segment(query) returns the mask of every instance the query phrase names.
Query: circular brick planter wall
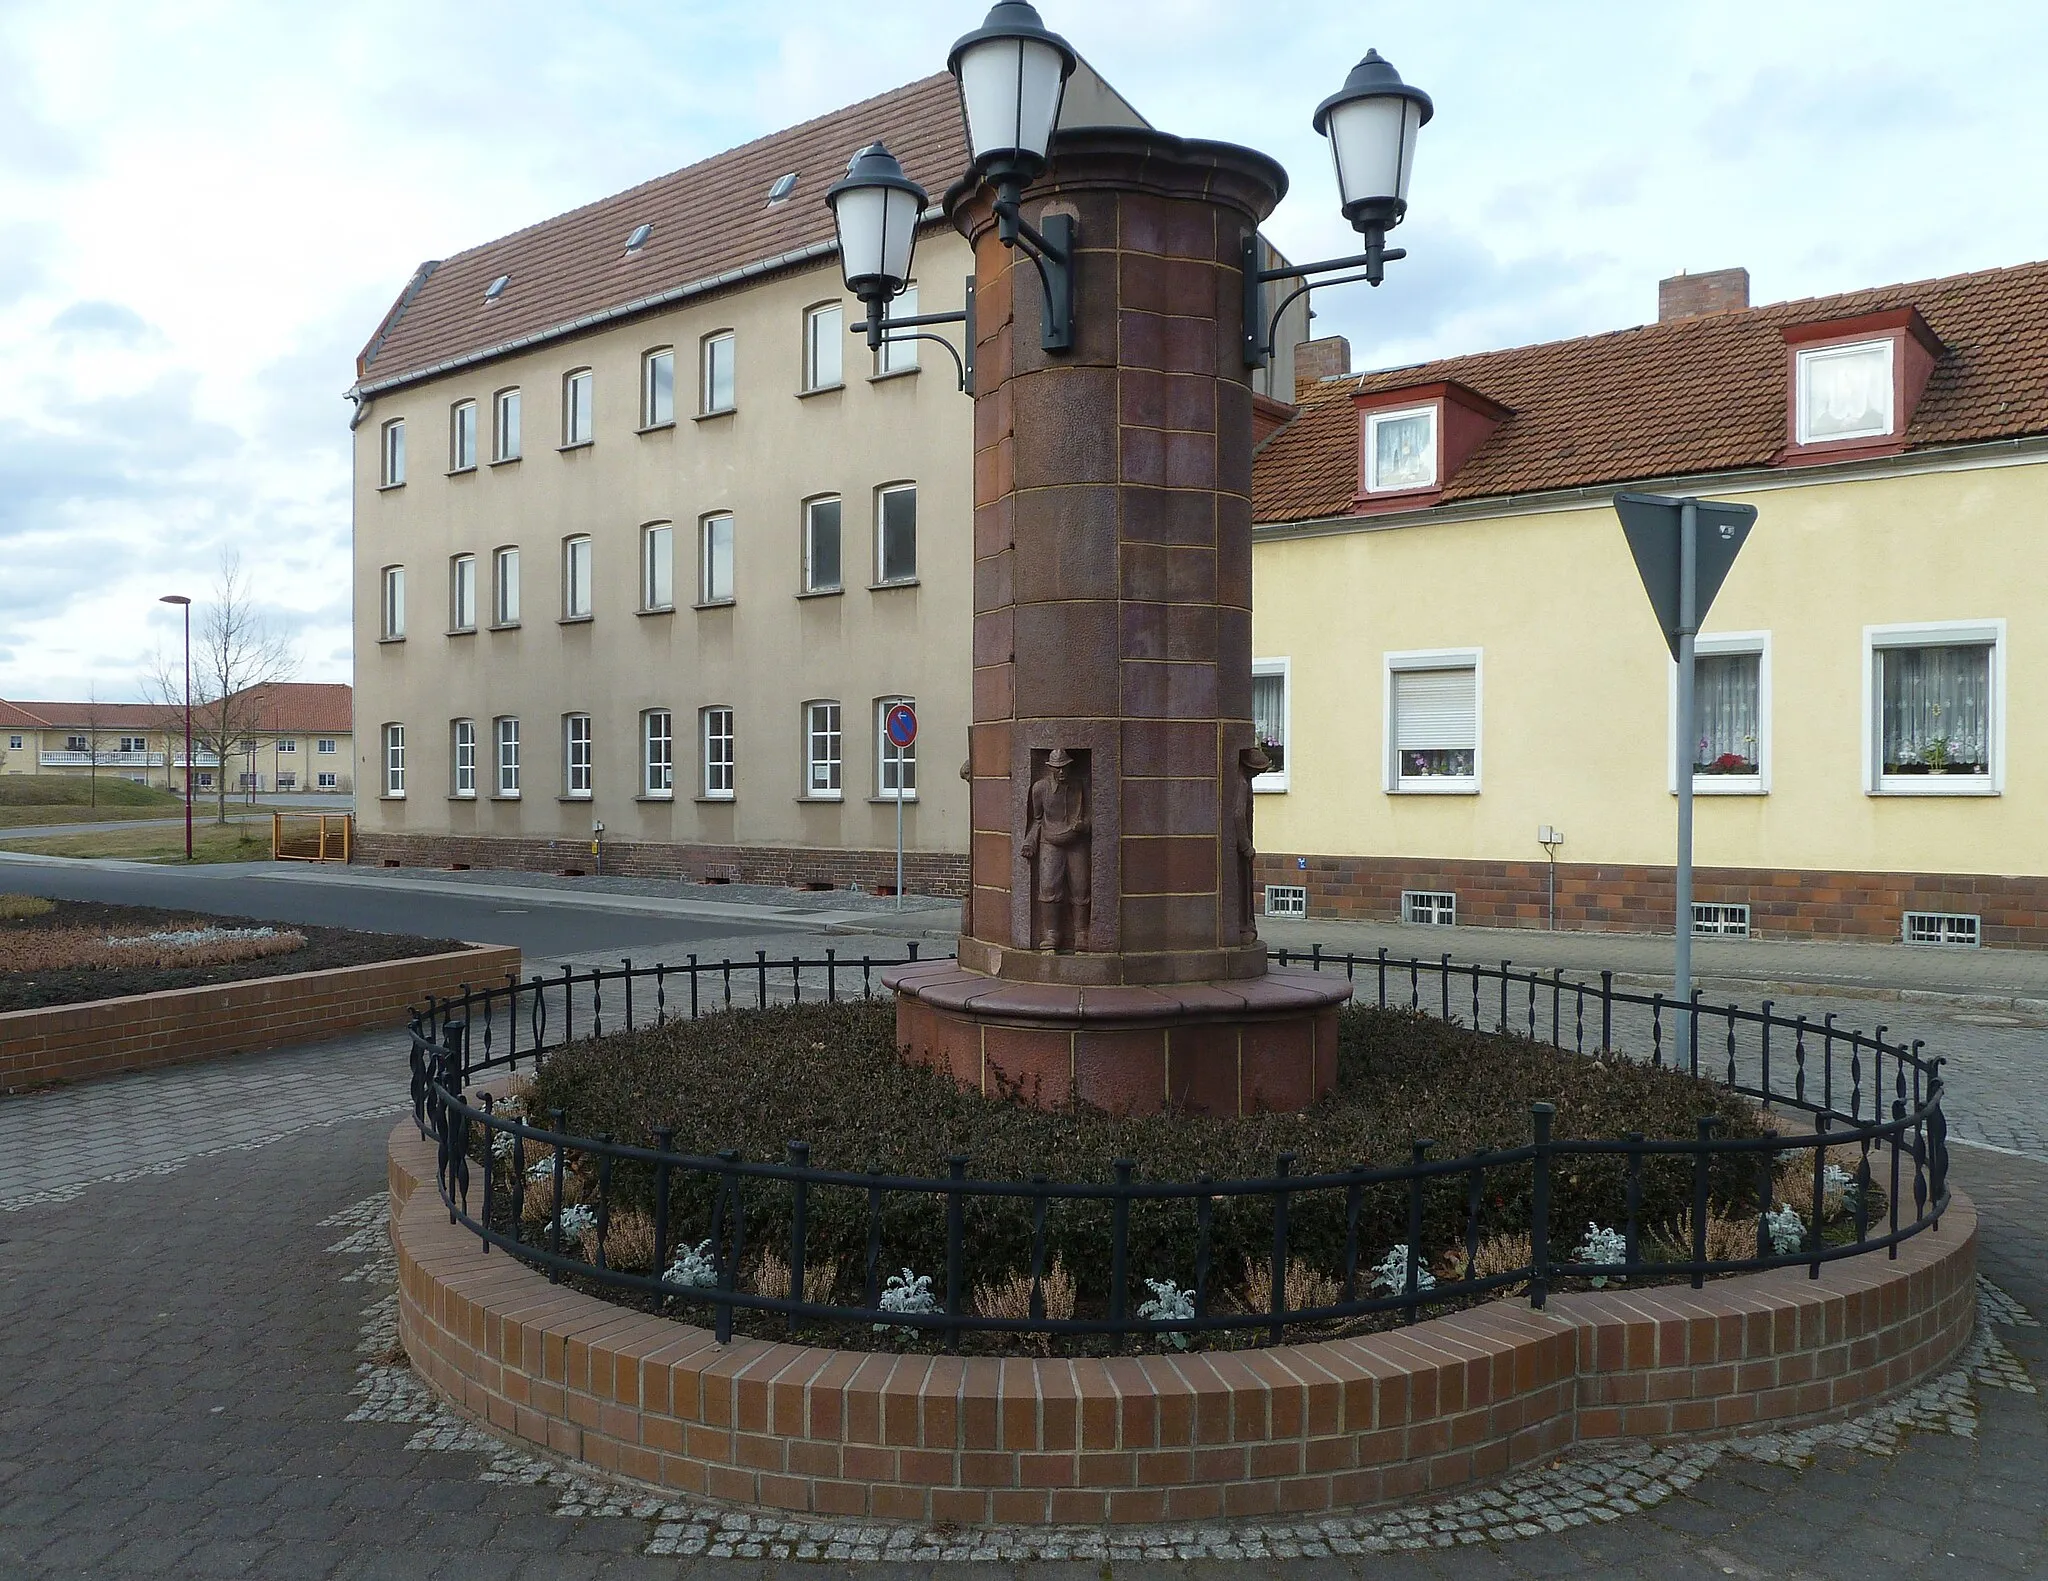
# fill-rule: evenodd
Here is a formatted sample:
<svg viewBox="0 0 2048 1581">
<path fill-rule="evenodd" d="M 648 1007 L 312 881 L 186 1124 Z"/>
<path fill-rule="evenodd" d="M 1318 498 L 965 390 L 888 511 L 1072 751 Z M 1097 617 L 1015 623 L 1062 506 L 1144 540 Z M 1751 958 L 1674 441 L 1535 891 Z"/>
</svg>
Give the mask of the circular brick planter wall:
<svg viewBox="0 0 2048 1581">
<path fill-rule="evenodd" d="M 1592 1439 L 1669 1437 L 1800 1423 L 1846 1413 L 1942 1368 L 1969 1338 L 1975 1310 L 1976 1211 L 1959 1191 L 1940 1226 L 1884 1253 L 1830 1263 L 1816 1282 L 1798 1268 L 1723 1280 L 1697 1292 L 1681 1287 L 1554 1296 L 1542 1312 L 1508 1300 L 1379 1335 L 1258 1350 L 1071 1360 L 963 1358 L 836 1351 L 746 1338 L 721 1347 L 705 1329 L 628 1310 L 565 1288 L 450 1224 L 433 1185 L 434 1155 L 408 1118 L 392 1134 L 388 1153 L 401 1337 L 415 1367 L 449 1403 L 509 1435 L 646 1482 L 772 1509 L 963 1524 L 1149 1522 L 1334 1510 L 1456 1489 Z"/>
</svg>

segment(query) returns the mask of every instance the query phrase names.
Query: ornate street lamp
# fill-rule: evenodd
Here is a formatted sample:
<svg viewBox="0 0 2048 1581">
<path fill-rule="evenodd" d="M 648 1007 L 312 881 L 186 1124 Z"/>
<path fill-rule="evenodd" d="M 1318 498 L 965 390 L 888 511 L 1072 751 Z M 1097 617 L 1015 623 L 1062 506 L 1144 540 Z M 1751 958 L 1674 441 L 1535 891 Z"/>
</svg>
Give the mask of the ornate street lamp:
<svg viewBox="0 0 2048 1581">
<path fill-rule="evenodd" d="M 845 286 L 868 309 L 863 330 L 872 351 L 887 343 L 919 339 L 935 341 L 950 352 L 959 368 L 960 388 L 967 392 L 972 378 L 974 342 L 974 282 L 969 278 L 964 312 L 890 317 L 886 308 L 911 282 L 916 233 L 929 201 L 924 189 L 906 176 L 900 164 L 879 140 L 855 153 L 844 177 L 827 191 L 826 201 L 833 211 Z M 965 355 L 955 350 L 944 337 L 920 332 L 923 326 L 964 323 Z"/>
<path fill-rule="evenodd" d="M 1045 28 L 1035 8 L 1024 0 L 999 0 L 981 27 L 958 40 L 948 56 L 948 68 L 958 83 L 969 138 L 973 172 L 995 183 L 1013 212 L 1022 188 L 1044 171 L 1049 161 L 1050 142 L 1058 121 L 1065 85 L 1079 59 L 1065 39 Z"/>
</svg>

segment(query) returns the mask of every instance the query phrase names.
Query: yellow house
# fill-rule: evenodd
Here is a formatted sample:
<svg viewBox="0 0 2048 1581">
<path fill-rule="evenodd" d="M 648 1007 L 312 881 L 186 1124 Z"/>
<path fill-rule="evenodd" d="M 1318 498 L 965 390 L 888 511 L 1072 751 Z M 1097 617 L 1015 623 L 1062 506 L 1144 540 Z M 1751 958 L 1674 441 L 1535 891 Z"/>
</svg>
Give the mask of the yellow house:
<svg viewBox="0 0 2048 1581">
<path fill-rule="evenodd" d="M 2048 947 L 2048 550 L 2048 263 L 1750 309 L 1742 270 L 1665 281 L 1656 325 L 1355 376 L 1340 342 L 1301 347 L 1297 414 L 1258 458 L 1254 563 L 1255 708 L 1277 768 L 1259 781 L 1258 837 L 1269 912 L 1538 927 L 1556 925 L 1600 929 L 1670 928 L 1677 772 L 1688 767 L 1698 791 L 1695 930 Z M 1675 739 L 1675 672 L 1611 505 L 1621 488 L 1706 496 L 1754 505 L 1759 518 L 1703 626 L 1698 658 L 1699 740 Z"/>
</svg>

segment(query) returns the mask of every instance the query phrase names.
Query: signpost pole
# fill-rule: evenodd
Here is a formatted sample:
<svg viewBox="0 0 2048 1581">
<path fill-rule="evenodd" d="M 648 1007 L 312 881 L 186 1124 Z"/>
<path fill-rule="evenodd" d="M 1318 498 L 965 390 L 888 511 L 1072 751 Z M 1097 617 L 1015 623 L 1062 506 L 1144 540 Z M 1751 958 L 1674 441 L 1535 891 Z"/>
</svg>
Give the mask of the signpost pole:
<svg viewBox="0 0 2048 1581">
<path fill-rule="evenodd" d="M 904 868 L 903 847 L 903 789 L 901 781 L 901 759 L 899 754 L 898 780 L 896 798 L 896 862 L 895 907 L 900 911 L 903 905 Z"/>
<path fill-rule="evenodd" d="M 1698 501 L 1688 497 L 1681 505 L 1679 532 L 1679 596 L 1677 706 L 1677 810 L 1675 996 L 1680 1007 L 1678 1025 L 1685 1036 L 1683 1047 L 1696 1052 L 1690 1021 L 1692 975 L 1691 956 L 1693 929 L 1694 764 L 1696 735 L 1695 666 L 1696 633 L 1700 623 L 1697 611 L 1698 551 Z"/>
</svg>

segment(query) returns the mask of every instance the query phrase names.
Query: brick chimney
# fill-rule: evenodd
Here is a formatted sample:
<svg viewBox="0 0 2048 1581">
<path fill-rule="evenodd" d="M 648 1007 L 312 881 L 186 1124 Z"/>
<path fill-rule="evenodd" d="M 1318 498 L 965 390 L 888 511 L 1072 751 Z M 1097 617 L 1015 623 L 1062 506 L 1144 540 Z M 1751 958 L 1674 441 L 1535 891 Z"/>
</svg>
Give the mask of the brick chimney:
<svg viewBox="0 0 2048 1581">
<path fill-rule="evenodd" d="M 1348 339 L 1342 336 L 1330 336 L 1298 343 L 1294 349 L 1294 369 L 1296 381 L 1315 380 L 1348 374 L 1351 370 L 1351 357 Z"/>
<path fill-rule="evenodd" d="M 1749 304 L 1749 277 L 1745 268 L 1732 268 L 1694 275 L 1685 273 L 1659 281 L 1658 323 L 1685 318 L 1747 308 Z"/>
</svg>

